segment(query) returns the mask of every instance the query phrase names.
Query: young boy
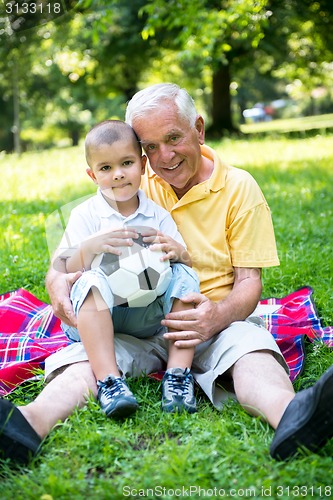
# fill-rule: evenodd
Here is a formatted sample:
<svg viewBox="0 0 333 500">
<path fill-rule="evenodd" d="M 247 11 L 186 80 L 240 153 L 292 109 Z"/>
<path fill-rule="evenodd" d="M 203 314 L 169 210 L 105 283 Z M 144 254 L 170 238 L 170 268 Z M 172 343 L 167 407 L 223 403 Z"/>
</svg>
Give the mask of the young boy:
<svg viewBox="0 0 333 500">
<path fill-rule="evenodd" d="M 180 302 L 181 297 L 190 292 L 199 292 L 199 280 L 191 267 L 191 260 L 184 243 L 170 214 L 153 202 L 139 189 L 141 177 L 145 170 L 146 160 L 133 129 L 122 121 L 110 120 L 97 124 L 87 135 L 85 143 L 86 160 L 88 164 L 87 173 L 98 187 L 96 195 L 79 205 L 72 211 L 59 251 L 58 258 L 65 259 L 67 272 L 85 271 L 72 288 L 71 298 L 78 321 L 78 329 L 63 324 L 63 329 L 71 341 L 82 341 L 98 384 L 98 399 L 101 407 L 107 416 L 116 418 L 128 416 L 137 409 L 138 403 L 126 384 L 117 363 L 114 344 L 114 332 L 122 332 L 138 338 L 147 338 L 161 332 L 161 321 L 168 312 L 193 307 Z M 131 308 L 114 305 L 114 299 L 105 274 L 100 268 L 91 269 L 91 264 L 96 255 L 105 252 L 121 255 L 120 246 L 130 246 L 139 235 L 133 226 L 147 226 L 147 233 L 142 233 L 145 242 L 152 243 L 151 251 L 159 249 L 165 252 L 163 259 L 169 259 L 172 263 L 172 279 L 165 293 L 145 308 Z M 190 413 L 197 411 L 193 387 L 194 383 L 190 370 L 195 348 L 179 349 L 170 341 L 167 369 L 162 382 L 162 410 L 169 412 L 186 410 Z"/>
</svg>

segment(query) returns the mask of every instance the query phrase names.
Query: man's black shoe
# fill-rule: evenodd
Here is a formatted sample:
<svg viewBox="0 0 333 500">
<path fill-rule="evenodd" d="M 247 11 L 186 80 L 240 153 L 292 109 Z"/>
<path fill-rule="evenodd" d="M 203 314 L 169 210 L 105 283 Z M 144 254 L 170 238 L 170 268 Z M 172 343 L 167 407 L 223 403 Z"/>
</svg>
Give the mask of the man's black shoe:
<svg viewBox="0 0 333 500">
<path fill-rule="evenodd" d="M 0 398 L 0 458 L 9 458 L 13 461 L 22 464 L 27 464 L 31 458 L 37 454 L 42 440 L 28 422 L 20 411 L 8 400 Z"/>
<path fill-rule="evenodd" d="M 313 387 L 300 391 L 290 403 L 285 411 L 277 428 L 272 442 L 270 448 L 270 453 L 273 458 L 279 460 L 285 460 L 293 456 L 302 448 L 315 452 L 321 448 L 333 435 L 333 365 L 320 378 Z"/>
</svg>

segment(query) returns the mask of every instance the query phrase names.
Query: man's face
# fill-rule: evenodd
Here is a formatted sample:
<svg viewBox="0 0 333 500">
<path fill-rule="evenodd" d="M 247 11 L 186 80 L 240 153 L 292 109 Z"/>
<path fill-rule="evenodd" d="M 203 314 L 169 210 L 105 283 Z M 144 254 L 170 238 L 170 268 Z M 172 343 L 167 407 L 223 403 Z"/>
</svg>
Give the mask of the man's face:
<svg viewBox="0 0 333 500">
<path fill-rule="evenodd" d="M 148 158 L 151 166 L 155 173 L 171 185 L 179 197 L 183 196 L 190 188 L 203 180 L 202 175 L 202 160 L 200 146 L 204 141 L 204 126 L 203 119 L 198 116 L 194 127 L 190 127 L 188 121 L 180 118 L 178 112 L 176 105 L 171 101 L 163 101 L 158 109 L 151 111 L 145 115 L 134 120 L 132 125 L 140 140 Z"/>
</svg>

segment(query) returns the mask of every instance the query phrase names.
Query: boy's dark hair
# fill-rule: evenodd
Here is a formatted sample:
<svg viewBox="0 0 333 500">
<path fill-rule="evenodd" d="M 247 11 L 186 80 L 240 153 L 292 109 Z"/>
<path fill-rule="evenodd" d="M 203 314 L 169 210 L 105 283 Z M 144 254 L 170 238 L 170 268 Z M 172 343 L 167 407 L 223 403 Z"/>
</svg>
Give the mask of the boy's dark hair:
<svg viewBox="0 0 333 500">
<path fill-rule="evenodd" d="M 141 145 L 136 134 L 131 126 L 120 120 L 105 120 L 95 125 L 88 133 L 85 140 L 85 151 L 87 163 L 89 164 L 90 156 L 90 148 L 97 148 L 103 144 L 111 145 L 120 140 L 132 140 L 140 155 L 142 154 L 142 150 Z"/>
</svg>

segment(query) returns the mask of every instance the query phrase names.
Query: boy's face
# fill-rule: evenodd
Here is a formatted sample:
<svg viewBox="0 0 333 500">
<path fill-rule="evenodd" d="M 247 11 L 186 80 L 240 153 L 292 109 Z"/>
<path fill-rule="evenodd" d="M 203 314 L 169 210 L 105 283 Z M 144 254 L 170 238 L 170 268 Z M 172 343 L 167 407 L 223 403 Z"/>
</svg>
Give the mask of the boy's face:
<svg viewBox="0 0 333 500">
<path fill-rule="evenodd" d="M 124 140 L 115 141 L 112 145 L 103 144 L 95 148 L 91 148 L 89 154 L 89 160 L 90 168 L 87 169 L 87 173 L 91 178 L 100 188 L 104 196 L 113 202 L 128 204 L 137 199 L 137 192 L 139 188 L 141 180 L 141 175 L 145 172 L 146 157 L 140 155 L 138 149 L 132 141 Z"/>
</svg>

